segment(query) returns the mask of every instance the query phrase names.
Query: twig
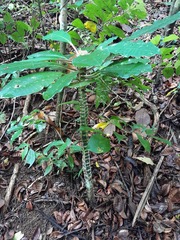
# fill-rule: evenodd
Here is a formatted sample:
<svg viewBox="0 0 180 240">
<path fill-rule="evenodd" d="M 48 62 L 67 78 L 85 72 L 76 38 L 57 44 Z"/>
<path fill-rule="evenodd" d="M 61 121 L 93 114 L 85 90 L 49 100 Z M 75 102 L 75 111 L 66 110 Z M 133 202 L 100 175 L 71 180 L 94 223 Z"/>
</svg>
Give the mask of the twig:
<svg viewBox="0 0 180 240">
<path fill-rule="evenodd" d="M 158 163 L 155 168 L 152 176 L 145 190 L 135 213 L 132 223 L 132 227 L 134 227 L 135 224 L 137 219 L 141 213 L 141 212 L 145 205 L 147 201 L 152 188 L 158 173 L 164 159 L 164 156 L 161 156 L 158 162 Z M 166 149 L 168 145 L 166 145 L 164 149 L 164 150 Z M 171 141 L 171 138 L 170 139 Z"/>
<path fill-rule="evenodd" d="M 132 223 L 132 227 L 134 227 L 135 224 L 137 219 L 139 216 L 146 203 L 152 188 L 158 172 L 159 172 L 159 170 L 164 159 L 164 156 L 161 156 L 159 161 L 155 168 L 152 176 L 146 188 L 145 192 L 144 192 L 140 202 L 135 213 Z"/>
<path fill-rule="evenodd" d="M 27 95 L 26 100 L 25 98 L 25 103 L 23 108 L 23 112 L 22 110 L 23 113 L 23 116 L 26 116 L 28 114 L 28 110 L 30 103 L 31 99 L 31 95 Z"/>
<path fill-rule="evenodd" d="M 17 162 L 14 166 L 13 174 L 12 174 L 9 184 L 8 188 L 6 190 L 5 201 L 5 205 L 3 207 L 3 213 L 6 212 L 8 205 L 9 205 L 13 190 L 17 175 L 19 171 L 20 164 L 18 163 Z"/>
</svg>

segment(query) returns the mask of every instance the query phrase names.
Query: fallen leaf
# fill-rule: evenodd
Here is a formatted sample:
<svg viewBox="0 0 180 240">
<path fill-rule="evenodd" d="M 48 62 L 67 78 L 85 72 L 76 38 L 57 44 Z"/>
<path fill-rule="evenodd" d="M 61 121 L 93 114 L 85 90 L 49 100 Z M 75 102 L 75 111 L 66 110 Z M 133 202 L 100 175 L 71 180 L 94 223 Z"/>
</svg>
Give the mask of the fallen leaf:
<svg viewBox="0 0 180 240">
<path fill-rule="evenodd" d="M 150 165 L 154 165 L 153 161 L 149 158 L 147 157 L 134 157 L 134 158 L 143 162 Z"/>
<path fill-rule="evenodd" d="M 137 124 L 141 124 L 142 125 L 147 126 L 149 125 L 151 120 L 147 110 L 144 108 L 142 108 L 136 112 L 135 115 L 135 119 Z"/>
<path fill-rule="evenodd" d="M 86 21 L 84 24 L 85 28 L 92 32 L 92 33 L 96 33 L 97 29 L 97 26 L 94 22 L 90 21 Z"/>
<path fill-rule="evenodd" d="M 109 124 L 109 122 L 101 122 L 97 124 L 92 127 L 94 129 L 105 129 Z"/>
<path fill-rule="evenodd" d="M 116 129 L 115 125 L 110 123 L 110 124 L 107 125 L 104 129 L 104 131 L 103 131 L 106 136 L 112 136 Z"/>
</svg>

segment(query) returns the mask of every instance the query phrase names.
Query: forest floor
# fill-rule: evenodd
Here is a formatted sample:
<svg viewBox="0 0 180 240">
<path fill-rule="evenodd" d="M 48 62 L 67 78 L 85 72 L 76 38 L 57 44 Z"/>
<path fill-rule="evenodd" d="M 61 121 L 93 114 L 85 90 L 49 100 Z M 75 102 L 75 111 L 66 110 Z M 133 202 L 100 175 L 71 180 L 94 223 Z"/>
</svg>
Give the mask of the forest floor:
<svg viewBox="0 0 180 240">
<path fill-rule="evenodd" d="M 175 76 L 167 80 L 162 75 L 157 79 L 157 72 L 150 73 L 147 77 L 152 80 L 152 91 L 145 93 L 143 98 L 138 96 L 133 90 L 120 86 L 116 87 L 111 95 L 112 102 L 105 108 L 101 107 L 96 109 L 94 104 L 95 96 L 91 92 L 87 95 L 89 110 L 89 122 L 92 126 L 97 123 L 101 114 L 107 117 L 112 115 L 119 116 L 126 122 L 146 123 L 150 126 L 154 125 L 158 127 L 157 136 L 171 141 L 173 145 L 169 146 L 152 139 L 150 156 L 145 155 L 143 148 L 129 133 L 129 141 L 123 141 L 119 144 L 113 136 L 111 136 L 111 152 L 99 155 L 91 154 L 91 163 L 93 172 L 94 190 L 96 203 L 91 208 L 87 203 L 85 187 L 82 175 L 78 176 L 81 165 L 81 154 L 73 154 L 75 166 L 73 170 L 60 171 L 56 168 L 50 175 L 43 176 L 43 167 L 34 164 L 30 169 L 21 159 L 20 152 L 10 145 L 10 138 L 7 131 L 11 121 L 22 115 L 26 98 L 15 99 L 0 99 L 1 112 L 5 115 L 6 121 L 1 122 L 0 137 L 0 240 L 13 239 L 14 233 L 19 233 L 16 239 L 29 240 L 62 239 L 83 240 L 161 240 L 180 239 L 179 225 L 180 213 L 179 203 L 180 197 L 179 179 L 180 159 L 180 94 L 172 95 L 166 94 L 179 85 L 179 77 Z M 62 120 L 63 139 L 69 138 L 74 141 L 79 141 L 79 136 L 77 131 L 79 114 L 72 105 L 63 105 Z M 28 143 L 35 149 L 42 148 L 56 136 L 55 129 L 47 124 L 46 129 L 39 134 L 33 134 L 34 129 L 26 129 L 22 136 L 21 142 L 28 139 Z M 34 94 L 31 98 L 28 110 L 39 109 L 53 121 L 55 117 L 55 100 L 44 101 L 41 94 Z M 148 16 L 146 21 L 150 22 L 167 16 L 167 7 L 162 1 L 156 1 L 152 4 L 147 2 Z M 148 199 L 144 201 L 145 205 L 136 220 L 134 216 L 143 195 L 152 180 L 153 186 L 147 194 Z M 2 62 L 11 60 L 8 56 L 21 58 L 21 51 L 12 47 L 9 53 Z M 67 90 L 64 95 L 64 102 L 76 99 L 76 90 Z M 148 165 L 134 158 L 143 156 L 150 157 L 155 165 Z M 7 192 L 12 190 L 7 207 L 4 200 Z M 15 183 L 11 189 L 13 178 Z M 157 169 L 157 175 L 153 172 Z M 0 50 L 4 51 L 1 45 Z M 142 24 L 146 24 L 145 20 Z M 132 227 L 133 217 L 134 223 Z"/>
</svg>

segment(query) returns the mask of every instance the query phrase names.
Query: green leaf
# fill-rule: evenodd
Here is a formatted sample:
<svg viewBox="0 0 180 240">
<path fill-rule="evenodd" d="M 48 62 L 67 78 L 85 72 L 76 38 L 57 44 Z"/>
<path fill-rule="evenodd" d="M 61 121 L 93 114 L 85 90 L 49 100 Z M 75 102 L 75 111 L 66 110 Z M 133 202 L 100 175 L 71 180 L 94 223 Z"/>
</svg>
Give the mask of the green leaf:
<svg viewBox="0 0 180 240">
<path fill-rule="evenodd" d="M 62 157 L 60 156 L 64 155 L 65 151 L 71 144 L 71 140 L 67 138 L 65 143 L 62 145 L 58 147 L 58 157 Z"/>
<path fill-rule="evenodd" d="M 125 35 L 124 31 L 120 29 L 120 28 L 113 25 L 109 25 L 107 26 L 108 30 L 110 30 L 111 33 L 113 33 L 120 38 L 124 38 L 125 36 Z"/>
<path fill-rule="evenodd" d="M 119 143 L 126 138 L 125 137 L 125 136 L 120 134 L 116 132 L 113 133 L 117 139 Z"/>
<path fill-rule="evenodd" d="M 32 17 L 30 21 L 32 28 L 35 30 L 39 27 L 40 23 L 41 22 L 37 21 L 36 17 Z"/>
<path fill-rule="evenodd" d="M 141 36 L 148 33 L 152 33 L 159 29 L 163 28 L 172 23 L 180 19 L 180 11 L 175 14 L 171 16 L 169 16 L 161 20 L 159 20 L 155 21 L 152 25 L 144 27 L 141 29 L 134 32 L 131 36 L 124 39 L 123 40 L 123 41 L 127 41 L 132 40 Z"/>
<path fill-rule="evenodd" d="M 3 17 L 4 22 L 10 23 L 11 21 L 11 23 L 14 22 L 14 21 L 10 13 L 8 12 L 7 11 Z"/>
<path fill-rule="evenodd" d="M 173 34 L 172 34 L 168 36 L 163 39 L 163 42 L 167 42 L 172 41 L 179 39 L 179 37 L 177 35 Z"/>
<path fill-rule="evenodd" d="M 81 152 L 82 151 L 82 147 L 81 147 L 77 145 L 74 144 L 70 146 L 70 154 L 77 153 L 77 152 Z"/>
<path fill-rule="evenodd" d="M 48 175 L 52 170 L 53 166 L 52 164 L 50 165 L 47 166 L 49 167 L 46 167 L 44 174 L 44 176 Z"/>
<path fill-rule="evenodd" d="M 49 144 L 43 151 L 44 156 L 45 155 L 48 155 L 49 150 L 54 147 L 58 147 L 57 148 L 65 143 L 63 142 L 65 141 L 59 140 L 58 141 L 54 141 Z"/>
<path fill-rule="evenodd" d="M 163 48 L 163 46 L 160 50 L 162 57 L 163 61 L 164 59 L 168 59 L 172 57 L 173 56 L 172 53 L 173 49 L 174 51 L 174 47 L 168 48 Z"/>
<path fill-rule="evenodd" d="M 79 57 L 74 58 L 72 62 L 74 66 L 79 67 L 89 67 L 93 66 L 93 67 L 97 66 L 101 66 L 105 60 L 110 54 L 107 47 L 107 49 L 104 49 L 103 51 L 99 49 L 97 49 L 93 52 L 89 54 L 85 55 L 77 56 Z"/>
<path fill-rule="evenodd" d="M 62 159 L 57 160 L 53 161 L 53 162 L 56 166 L 62 170 L 66 167 L 67 167 L 67 166 L 66 162 Z"/>
<path fill-rule="evenodd" d="M 161 39 L 161 35 L 156 35 L 155 37 L 151 39 L 151 43 L 155 44 L 153 45 L 158 45 Z"/>
<path fill-rule="evenodd" d="M 158 140 L 158 141 L 170 146 L 172 146 L 172 144 L 169 140 L 165 139 L 155 136 L 152 137 L 157 140 Z"/>
<path fill-rule="evenodd" d="M 89 140 L 88 145 L 88 149 L 93 152 L 96 153 L 102 153 L 109 152 L 111 147 L 110 146 L 110 142 L 108 138 L 106 138 L 100 134 L 94 134 L 94 136 L 93 134 Z"/>
<path fill-rule="evenodd" d="M 75 168 L 74 167 L 74 161 L 73 157 L 69 155 L 68 158 L 68 164 L 71 169 Z"/>
<path fill-rule="evenodd" d="M 21 153 L 22 160 L 24 160 L 27 155 L 29 147 L 28 143 L 24 148 Z"/>
<path fill-rule="evenodd" d="M 72 23 L 73 26 L 78 28 L 81 29 L 85 29 L 83 22 L 78 18 L 76 18 Z"/>
<path fill-rule="evenodd" d="M 119 6 L 123 9 L 121 10 L 125 10 L 129 8 L 129 7 L 133 2 L 133 0 L 128 1 L 126 0 L 122 0 L 118 1 Z"/>
<path fill-rule="evenodd" d="M 176 75 L 179 76 L 180 74 L 180 60 L 177 60 L 174 65 L 176 70 Z"/>
<path fill-rule="evenodd" d="M 28 59 L 37 59 L 38 61 L 47 60 L 54 60 L 63 59 L 67 59 L 66 57 L 59 52 L 50 50 L 46 51 L 43 51 L 32 54 L 28 56 Z"/>
<path fill-rule="evenodd" d="M 45 92 L 43 93 L 43 97 L 45 100 L 49 100 L 50 99 L 57 93 L 62 91 L 64 87 L 65 87 L 69 86 L 71 82 L 75 79 L 76 79 L 77 75 L 78 72 L 72 72 L 70 73 L 65 75 L 58 78 L 55 82 L 50 85 L 49 86 Z"/>
<path fill-rule="evenodd" d="M 1 44 L 5 44 L 7 41 L 7 35 L 6 34 L 1 32 L 0 35 L 0 42 Z"/>
<path fill-rule="evenodd" d="M 10 144 L 14 144 L 13 143 L 22 133 L 23 129 L 22 128 L 18 130 L 12 135 L 10 142 Z"/>
<path fill-rule="evenodd" d="M 29 164 L 29 167 L 31 167 L 34 163 L 36 159 L 36 154 L 34 150 L 32 149 L 31 148 L 28 152 L 27 156 L 26 157 L 25 164 Z"/>
<path fill-rule="evenodd" d="M 165 68 L 164 68 L 162 72 L 165 78 L 169 78 L 173 76 L 174 73 L 174 69 L 171 67 L 167 67 Z"/>
<path fill-rule="evenodd" d="M 131 59 L 117 63 L 112 64 L 109 66 L 101 70 L 102 73 L 106 75 L 109 74 L 112 76 L 114 76 L 121 77 L 126 79 L 133 76 L 137 76 L 138 75 L 146 72 L 150 72 L 152 71 L 151 66 L 145 61 L 149 61 L 145 59 L 136 59 L 137 62 L 133 63 L 130 63 L 134 60 L 132 59 Z M 143 62 L 144 60 L 145 62 Z"/>
<path fill-rule="evenodd" d="M 51 33 L 43 37 L 43 40 L 50 40 L 54 41 L 65 42 L 71 44 L 71 39 L 70 35 L 66 32 L 62 30 L 58 30 L 60 31 L 54 31 Z"/>
<path fill-rule="evenodd" d="M 143 147 L 144 147 L 145 151 L 149 152 L 149 154 L 151 150 L 151 146 L 148 140 L 145 139 L 140 135 L 136 133 L 138 138 L 138 139 Z"/>
<path fill-rule="evenodd" d="M 102 43 L 98 45 L 97 50 L 100 49 L 98 50 L 103 50 L 104 49 L 115 40 L 118 38 L 116 37 L 112 37 Z"/>
<path fill-rule="evenodd" d="M 4 64 L 0 65 L 0 76 L 4 74 L 11 74 L 28 69 L 35 69 L 39 68 L 50 67 L 59 66 L 59 64 L 57 63 L 50 62 L 44 61 L 40 61 L 37 59 L 31 59 L 29 60 L 25 60 L 13 62 L 14 63 Z"/>
<path fill-rule="evenodd" d="M 9 36 L 14 40 L 14 41 L 18 43 L 22 43 L 25 42 L 24 36 L 25 35 L 17 31 L 13 33 Z"/>
<path fill-rule="evenodd" d="M 131 57 L 136 57 L 149 56 L 147 57 L 153 56 L 160 53 L 160 50 L 150 42 L 146 43 L 141 40 L 135 42 L 129 41 L 122 41 L 116 44 L 114 44 L 108 47 L 108 49 L 111 53 L 115 54 L 119 54 L 123 56 L 128 57 L 133 56 Z"/>
<path fill-rule="evenodd" d="M 22 21 L 16 21 L 16 24 L 18 32 L 20 31 L 18 30 L 22 31 L 19 29 L 22 29 L 30 32 L 31 33 L 32 33 L 32 29 L 31 26 L 30 26 L 26 23 Z"/>
<path fill-rule="evenodd" d="M 18 78 L 12 79 L 0 92 L 0 97 L 3 98 L 10 98 L 24 96 L 41 91 L 44 87 L 48 87 L 51 84 L 53 84 L 53 82 L 61 77 L 62 73 L 56 72 L 41 72 L 37 73 L 29 74 L 29 75 Z"/>
</svg>

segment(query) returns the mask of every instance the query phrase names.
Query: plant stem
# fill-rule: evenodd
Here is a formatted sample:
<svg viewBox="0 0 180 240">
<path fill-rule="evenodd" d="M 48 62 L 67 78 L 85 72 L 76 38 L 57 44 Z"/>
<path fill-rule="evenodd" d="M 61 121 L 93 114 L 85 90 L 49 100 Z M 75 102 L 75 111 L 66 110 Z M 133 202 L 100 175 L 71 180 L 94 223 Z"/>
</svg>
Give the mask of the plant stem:
<svg viewBox="0 0 180 240">
<path fill-rule="evenodd" d="M 67 27 L 67 7 L 66 9 L 67 1 L 65 0 L 61 0 L 61 9 L 59 19 L 60 26 L 60 30 L 62 30 L 66 31 Z M 61 92 L 57 94 L 56 112 L 56 118 L 55 122 L 58 127 L 61 127 L 62 109 L 62 105 L 60 104 L 63 100 L 64 91 Z M 63 54 L 67 53 L 66 52 L 66 44 L 65 42 L 61 42 L 60 45 L 60 52 Z"/>
<path fill-rule="evenodd" d="M 79 88 L 79 92 L 80 110 L 80 127 L 82 143 L 83 150 L 82 155 L 83 153 L 82 160 L 82 167 L 84 175 L 86 189 L 87 191 L 87 195 L 90 205 L 92 206 L 94 202 L 94 195 L 92 178 L 92 174 L 90 162 L 90 155 L 88 149 L 88 139 L 87 132 L 85 128 L 87 125 L 88 109 L 84 88 Z"/>
</svg>

